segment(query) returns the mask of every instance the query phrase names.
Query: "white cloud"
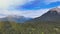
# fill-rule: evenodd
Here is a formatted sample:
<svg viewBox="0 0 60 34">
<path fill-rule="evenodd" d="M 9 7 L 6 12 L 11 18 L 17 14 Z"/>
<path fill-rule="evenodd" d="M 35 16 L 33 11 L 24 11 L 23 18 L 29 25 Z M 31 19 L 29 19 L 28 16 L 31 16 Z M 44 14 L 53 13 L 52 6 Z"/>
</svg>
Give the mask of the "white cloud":
<svg viewBox="0 0 60 34">
<path fill-rule="evenodd" d="M 41 9 L 39 10 L 35 10 L 23 12 L 23 15 L 27 17 L 35 18 L 40 16 L 48 11 L 48 9 Z"/>
<path fill-rule="evenodd" d="M 0 0 L 0 14 L 5 15 L 3 16 L 0 15 L 0 19 L 2 17 L 4 17 L 8 15 L 20 15 L 21 16 L 22 15 L 26 17 L 29 17 L 34 18 L 40 16 L 48 11 L 50 8 L 49 9 L 45 9 L 35 10 L 28 10 L 26 11 L 27 10 L 23 11 L 19 10 L 21 11 L 15 10 L 12 11 L 11 9 L 11 11 L 7 9 L 11 6 L 16 6 L 25 4 L 26 2 L 35 1 L 33 0 Z M 48 3 L 49 4 L 53 2 L 60 1 L 60 0 L 45 0 L 44 2 Z M 11 8 L 14 9 L 16 8 Z"/>
<path fill-rule="evenodd" d="M 0 9 L 6 9 L 10 7 L 11 6 L 23 5 L 24 4 L 28 2 L 31 2 L 33 0 L 0 0 Z"/>
<path fill-rule="evenodd" d="M 41 9 L 39 10 L 33 10 L 21 11 L 15 10 L 11 11 L 5 10 L 0 10 L 0 14 L 7 16 L 10 15 L 18 15 L 22 16 L 29 17 L 33 18 L 38 17 L 47 12 L 49 9 Z M 0 17 L 2 17 L 1 15 Z"/>
<path fill-rule="evenodd" d="M 19 15 L 24 15 L 25 12 L 16 10 L 13 11 L 7 10 L 11 8 L 12 9 L 16 9 L 12 7 L 16 6 L 20 5 L 19 6 L 24 4 L 28 2 L 35 1 L 33 0 L 0 0 L 0 15 L 1 13 L 0 17 L 4 17 L 1 15 L 6 15 L 4 16 L 11 15 L 16 15 L 14 14 Z"/>
<path fill-rule="evenodd" d="M 60 6 L 57 6 L 57 8 L 60 8 Z"/>
<path fill-rule="evenodd" d="M 60 1 L 60 0 L 45 0 L 43 1 L 47 4 L 51 4 L 49 3 Z"/>
</svg>

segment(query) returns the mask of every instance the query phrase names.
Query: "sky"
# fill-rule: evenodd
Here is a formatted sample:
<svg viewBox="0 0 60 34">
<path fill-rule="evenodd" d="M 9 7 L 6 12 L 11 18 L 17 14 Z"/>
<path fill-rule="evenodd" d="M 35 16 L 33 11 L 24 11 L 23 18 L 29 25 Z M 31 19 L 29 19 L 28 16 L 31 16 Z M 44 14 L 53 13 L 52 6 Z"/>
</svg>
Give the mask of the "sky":
<svg viewBox="0 0 60 34">
<path fill-rule="evenodd" d="M 14 15 L 23 16 L 27 17 L 34 18 L 38 17 L 42 15 L 52 8 L 58 7 L 59 9 L 60 7 L 60 0 L 0 0 L 0 18 L 5 17 L 9 15 Z"/>
</svg>

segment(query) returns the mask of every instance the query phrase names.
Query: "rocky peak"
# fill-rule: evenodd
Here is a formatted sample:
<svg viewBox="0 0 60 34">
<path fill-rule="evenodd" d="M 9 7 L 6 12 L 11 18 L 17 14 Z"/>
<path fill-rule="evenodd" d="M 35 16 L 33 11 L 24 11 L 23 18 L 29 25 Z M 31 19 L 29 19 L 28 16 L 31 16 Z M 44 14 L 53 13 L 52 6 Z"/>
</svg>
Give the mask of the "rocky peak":
<svg viewBox="0 0 60 34">
<path fill-rule="evenodd" d="M 56 8 L 51 9 L 48 11 L 60 13 L 60 8 L 56 7 Z"/>
</svg>

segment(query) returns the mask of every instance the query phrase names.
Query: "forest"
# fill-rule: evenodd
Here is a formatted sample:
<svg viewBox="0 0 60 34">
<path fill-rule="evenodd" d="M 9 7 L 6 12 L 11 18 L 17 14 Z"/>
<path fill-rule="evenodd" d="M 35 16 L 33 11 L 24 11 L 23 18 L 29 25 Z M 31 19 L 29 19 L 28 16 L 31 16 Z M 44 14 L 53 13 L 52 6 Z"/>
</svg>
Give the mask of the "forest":
<svg viewBox="0 0 60 34">
<path fill-rule="evenodd" d="M 60 23 L 52 22 L 47 22 L 37 21 L 31 22 L 19 23 L 8 21 L 0 21 L 0 34 L 60 34 Z"/>
</svg>

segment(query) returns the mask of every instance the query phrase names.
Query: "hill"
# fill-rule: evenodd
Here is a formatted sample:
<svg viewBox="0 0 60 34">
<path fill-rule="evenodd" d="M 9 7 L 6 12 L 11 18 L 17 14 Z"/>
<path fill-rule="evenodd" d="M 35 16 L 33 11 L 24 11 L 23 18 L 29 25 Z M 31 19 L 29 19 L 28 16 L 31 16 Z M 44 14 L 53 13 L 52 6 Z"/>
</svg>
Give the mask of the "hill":
<svg viewBox="0 0 60 34">
<path fill-rule="evenodd" d="M 41 16 L 31 20 L 26 22 L 26 24 L 28 24 L 32 26 L 32 27 L 36 27 L 38 31 L 42 34 L 43 31 L 43 34 L 60 34 L 60 8 L 54 8 L 52 9 L 51 9 L 46 13 Z M 38 32 L 38 34 L 39 34 L 39 33 Z"/>
<path fill-rule="evenodd" d="M 41 16 L 34 19 L 34 20 L 41 21 L 45 21 L 56 22 L 60 22 L 60 8 L 54 8 L 52 9 L 51 9 L 46 13 Z"/>
<path fill-rule="evenodd" d="M 25 23 L 23 22 L 33 19 L 31 18 L 30 18 L 22 16 L 13 15 L 9 15 L 3 18 L 0 18 L 0 21 L 14 21 L 18 23 Z"/>
</svg>

